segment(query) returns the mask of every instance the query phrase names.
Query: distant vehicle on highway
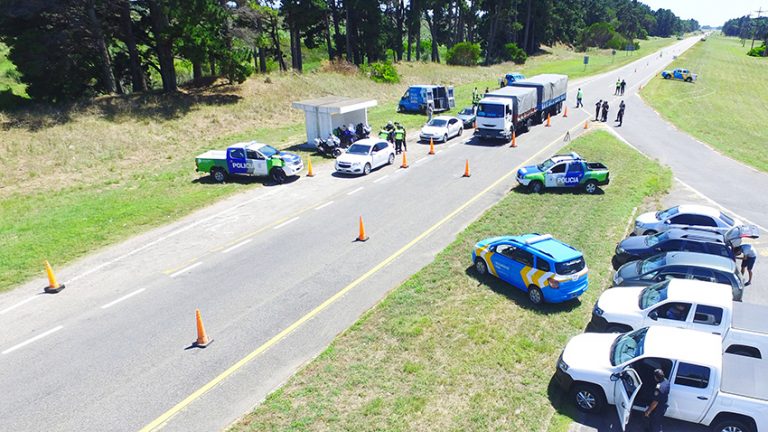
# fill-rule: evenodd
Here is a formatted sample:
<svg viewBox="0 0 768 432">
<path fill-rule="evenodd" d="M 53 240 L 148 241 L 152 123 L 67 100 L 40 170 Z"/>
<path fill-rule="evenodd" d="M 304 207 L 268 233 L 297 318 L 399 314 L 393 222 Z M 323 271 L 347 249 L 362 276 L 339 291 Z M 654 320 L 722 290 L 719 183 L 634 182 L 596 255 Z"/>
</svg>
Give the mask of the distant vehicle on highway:
<svg viewBox="0 0 768 432">
<path fill-rule="evenodd" d="M 475 123 L 476 117 L 476 107 L 472 106 L 470 107 L 466 107 L 461 110 L 456 116 L 463 122 L 463 128 L 473 128 Z"/>
<path fill-rule="evenodd" d="M 533 193 L 541 193 L 546 188 L 581 188 L 589 194 L 597 193 L 599 185 L 607 185 L 609 181 L 609 172 L 606 166 L 601 163 L 588 162 L 576 153 L 567 154 L 556 155 L 540 164 L 528 166 L 519 169 L 516 177 L 519 184 L 526 187 Z"/>
<path fill-rule="evenodd" d="M 357 141 L 348 148 L 346 152 L 341 155 L 336 159 L 335 168 L 337 172 L 348 174 L 359 174 L 366 175 L 370 173 L 372 169 L 389 164 L 393 164 L 395 160 L 395 151 L 391 144 L 387 141 L 376 138 L 369 138 Z"/>
<path fill-rule="evenodd" d="M 213 180 L 219 183 L 226 181 L 229 177 L 235 175 L 258 176 L 269 176 L 276 184 L 284 183 L 288 177 L 297 175 L 303 168 L 303 163 L 300 157 L 296 154 L 277 150 L 271 146 L 254 141 L 232 144 L 227 150 L 211 150 L 196 157 L 196 171 L 210 173 Z"/>
<path fill-rule="evenodd" d="M 661 74 L 662 78 L 667 79 L 671 79 L 682 80 L 686 82 L 694 82 L 697 78 L 697 74 L 692 73 L 688 69 L 678 68 L 672 71 L 666 70 L 662 71 Z"/>
<path fill-rule="evenodd" d="M 582 253 L 571 246 L 555 239 L 550 234 L 542 235 L 533 233 L 519 236 L 504 236 L 485 239 L 475 245 L 472 255 L 475 270 L 482 276 L 489 273 L 527 293 L 530 301 L 536 305 L 546 302 L 555 303 L 567 301 L 577 297 L 588 289 L 588 270 Z"/>
<path fill-rule="evenodd" d="M 438 116 L 433 118 L 422 128 L 419 136 L 421 141 L 428 141 L 431 139 L 434 141 L 446 142 L 451 138 L 462 135 L 464 127 L 462 122 L 459 118 L 450 116 Z"/>
<path fill-rule="evenodd" d="M 699 205 L 681 205 L 660 211 L 643 213 L 636 218 L 634 230 L 632 235 L 649 235 L 668 230 L 668 229 L 678 227 L 685 226 L 708 227 L 706 229 L 723 233 L 727 232 L 731 228 L 735 226 L 742 225 L 741 221 L 726 214 L 717 209 L 711 207 Z"/>
</svg>

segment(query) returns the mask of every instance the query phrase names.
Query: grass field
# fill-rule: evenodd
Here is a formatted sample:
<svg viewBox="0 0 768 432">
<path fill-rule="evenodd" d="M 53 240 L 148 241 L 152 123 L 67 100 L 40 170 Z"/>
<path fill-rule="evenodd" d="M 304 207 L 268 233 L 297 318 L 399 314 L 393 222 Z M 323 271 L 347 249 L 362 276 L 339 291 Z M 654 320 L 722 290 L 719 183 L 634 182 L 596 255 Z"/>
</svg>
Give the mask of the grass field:
<svg viewBox="0 0 768 432">
<path fill-rule="evenodd" d="M 572 143 L 570 148 L 590 159 L 603 161 L 612 170 L 611 183 L 602 195 L 560 194 L 529 195 L 514 190 L 470 226 L 431 263 L 403 284 L 332 343 L 329 348 L 230 430 L 234 432 L 253 431 L 323 431 L 330 430 L 375 431 L 469 430 L 566 431 L 571 421 L 572 407 L 558 407 L 559 391 L 549 386 L 557 357 L 569 338 L 583 330 L 598 294 L 609 285 L 610 259 L 616 242 L 621 238 L 634 207 L 641 205 L 648 196 L 657 196 L 670 187 L 671 173 L 615 139 L 606 132 L 594 132 Z M 537 308 L 530 306 L 524 293 L 492 278 L 477 278 L 469 255 L 476 240 L 497 235 L 531 232 L 549 233 L 583 251 L 589 267 L 590 288 L 579 301 Z"/>
<path fill-rule="evenodd" d="M 720 36 L 713 36 L 701 42 L 674 61 L 670 68 L 686 67 L 699 75 L 696 83 L 688 84 L 678 81 L 667 81 L 657 77 L 642 90 L 642 96 L 665 118 L 681 129 L 725 154 L 759 170 L 768 172 L 768 152 L 765 147 L 766 127 L 768 123 L 768 90 L 765 79 L 768 74 L 768 59 L 750 57 L 745 54 L 749 48 L 749 40 L 743 48 L 739 39 Z"/>
<path fill-rule="evenodd" d="M 412 128 L 422 125 L 424 116 L 395 114 L 396 102 L 409 84 L 438 82 L 456 85 L 457 106 L 469 104 L 473 87 L 494 87 L 500 75 L 519 68 L 509 63 L 490 67 L 454 67 L 424 63 L 403 63 L 398 66 L 403 82 L 396 85 L 378 84 L 356 74 L 349 75 L 327 72 L 272 74 L 268 83 L 263 76 L 255 76 L 239 86 L 222 85 L 199 92 L 185 92 L 171 96 L 152 94 L 100 98 L 59 107 L 36 105 L 14 111 L 0 111 L 0 199 L 4 204 L 0 212 L 0 239 L 6 240 L 0 254 L 0 292 L 41 273 L 44 258 L 59 266 L 95 249 L 210 204 L 215 199 L 262 184 L 257 181 L 215 185 L 195 183 L 194 156 L 207 149 L 222 148 L 235 141 L 257 139 L 284 148 L 295 146 L 304 137 L 303 113 L 290 108 L 290 101 L 327 95 L 374 96 L 380 104 L 370 112 L 370 122 L 375 128 L 390 120 L 398 120 Z M 549 72 L 571 73 L 571 79 L 617 67 L 673 42 L 673 38 L 642 41 L 642 49 L 630 56 L 619 53 L 612 59 L 609 51 L 590 52 L 590 67 L 584 72 L 581 54 L 556 46 L 548 54 L 532 57 L 521 71 L 530 74 Z M 107 233 L 101 225 L 106 215 L 115 215 Z"/>
</svg>

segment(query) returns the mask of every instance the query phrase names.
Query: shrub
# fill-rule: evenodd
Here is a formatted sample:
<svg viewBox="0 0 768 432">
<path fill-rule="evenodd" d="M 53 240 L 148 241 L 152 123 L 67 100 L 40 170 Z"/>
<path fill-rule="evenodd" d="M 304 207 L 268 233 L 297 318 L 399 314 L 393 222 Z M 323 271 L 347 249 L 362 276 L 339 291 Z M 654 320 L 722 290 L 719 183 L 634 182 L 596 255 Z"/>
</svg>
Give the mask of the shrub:
<svg viewBox="0 0 768 432">
<path fill-rule="evenodd" d="M 749 50 L 747 54 L 748 56 L 757 57 L 761 57 L 763 56 L 766 49 L 766 45 L 765 44 L 761 45 L 763 46 L 755 47 Z"/>
<path fill-rule="evenodd" d="M 527 59 L 527 55 L 523 49 L 519 47 L 516 43 L 508 43 L 504 45 L 504 59 L 508 61 L 512 61 L 517 64 L 524 64 Z"/>
<path fill-rule="evenodd" d="M 380 83 L 398 83 L 400 80 L 397 70 L 391 62 L 387 61 L 388 62 L 375 62 L 365 67 L 361 67 L 361 71 L 370 77 L 374 81 Z"/>
<path fill-rule="evenodd" d="M 611 48 L 617 50 L 624 50 L 629 43 L 629 41 L 621 35 L 617 33 L 613 33 L 613 35 L 610 40 L 606 44 L 605 48 Z"/>
<path fill-rule="evenodd" d="M 480 56 L 480 45 L 467 42 L 460 42 L 451 47 L 448 52 L 446 62 L 451 65 L 473 66 L 478 63 Z"/>
</svg>

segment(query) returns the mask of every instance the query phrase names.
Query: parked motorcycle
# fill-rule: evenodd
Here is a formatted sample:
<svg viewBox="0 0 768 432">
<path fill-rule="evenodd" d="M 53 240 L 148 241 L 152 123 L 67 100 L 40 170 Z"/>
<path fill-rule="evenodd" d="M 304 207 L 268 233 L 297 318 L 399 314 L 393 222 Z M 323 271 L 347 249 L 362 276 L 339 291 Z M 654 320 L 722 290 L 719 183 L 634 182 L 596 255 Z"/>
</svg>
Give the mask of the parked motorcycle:
<svg viewBox="0 0 768 432">
<path fill-rule="evenodd" d="M 369 125 L 361 123 L 358 123 L 355 128 L 355 132 L 358 140 L 360 139 L 369 138 L 371 133 L 372 129 Z"/>
<path fill-rule="evenodd" d="M 329 134 L 328 138 L 325 139 L 317 138 L 314 140 L 318 153 L 330 156 L 337 157 L 343 153 L 342 140 L 333 134 Z"/>
</svg>

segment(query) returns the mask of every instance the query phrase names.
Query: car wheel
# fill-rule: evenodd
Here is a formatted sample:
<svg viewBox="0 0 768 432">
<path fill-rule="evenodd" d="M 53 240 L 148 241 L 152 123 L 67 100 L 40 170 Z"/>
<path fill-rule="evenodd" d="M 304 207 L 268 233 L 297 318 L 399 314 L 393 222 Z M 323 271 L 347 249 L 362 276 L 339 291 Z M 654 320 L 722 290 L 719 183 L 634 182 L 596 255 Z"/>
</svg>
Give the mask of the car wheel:
<svg viewBox="0 0 768 432">
<path fill-rule="evenodd" d="M 693 81 L 691 77 L 689 77 L 685 79 L 686 80 L 684 81 L 689 83 Z"/>
<path fill-rule="evenodd" d="M 585 184 L 584 189 L 587 194 L 595 194 L 598 190 L 597 182 L 593 180 L 590 180 Z"/>
<path fill-rule="evenodd" d="M 335 158 L 339 157 L 342 153 L 342 150 L 339 148 L 334 148 L 332 152 L 332 154 Z"/>
<path fill-rule="evenodd" d="M 718 432 L 753 432 L 753 429 L 742 421 L 735 419 L 729 419 L 718 422 L 713 428 L 713 431 Z"/>
<path fill-rule="evenodd" d="M 444 142 L 442 143 L 447 143 L 448 139 L 448 135 L 446 134 L 445 134 L 442 141 Z"/>
<path fill-rule="evenodd" d="M 461 136 L 463 133 L 463 127 L 462 127 L 460 128 L 459 129 L 457 135 L 457 136 Z"/>
<path fill-rule="evenodd" d="M 543 294 L 539 288 L 533 285 L 528 287 L 528 297 L 532 304 L 537 305 L 541 305 L 544 301 Z"/>
<path fill-rule="evenodd" d="M 544 188 L 543 184 L 539 181 L 533 181 L 529 184 L 528 188 L 531 193 L 539 194 L 543 192 Z"/>
<path fill-rule="evenodd" d="M 643 235 L 647 236 L 649 235 L 653 235 L 657 233 L 657 231 L 653 230 L 647 230 L 643 232 Z"/>
<path fill-rule="evenodd" d="M 225 182 L 227 178 L 227 174 L 223 169 L 219 168 L 215 168 L 211 169 L 210 174 L 214 181 L 218 183 L 222 183 Z"/>
<path fill-rule="evenodd" d="M 371 165 L 367 163 L 366 163 L 363 170 L 363 175 L 367 175 L 370 174 L 371 170 Z"/>
<path fill-rule="evenodd" d="M 486 263 L 484 259 L 479 257 L 475 259 L 475 269 L 480 276 L 484 276 L 488 274 L 488 268 Z"/>
<path fill-rule="evenodd" d="M 388 160 L 388 164 L 390 165 L 394 164 L 395 158 L 395 156 L 393 152 L 389 157 Z"/>
<path fill-rule="evenodd" d="M 628 331 L 629 331 L 633 330 L 627 326 L 618 324 L 609 324 L 606 328 L 606 332 L 609 333 L 624 333 Z"/>
<path fill-rule="evenodd" d="M 285 173 L 282 168 L 276 168 L 278 167 L 271 169 L 273 170 L 269 173 L 273 181 L 278 184 L 282 184 L 286 182 L 287 177 Z"/>
<path fill-rule="evenodd" d="M 572 395 L 574 403 L 579 410 L 586 413 L 599 413 L 605 408 L 605 398 L 601 389 L 594 385 L 583 383 L 576 383 L 572 390 Z"/>
</svg>

